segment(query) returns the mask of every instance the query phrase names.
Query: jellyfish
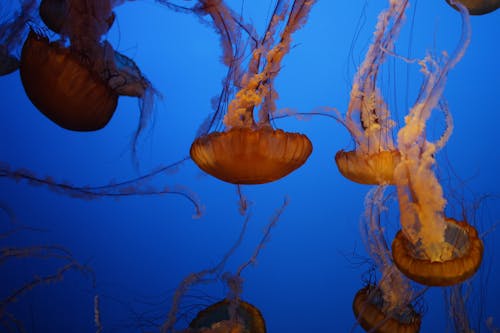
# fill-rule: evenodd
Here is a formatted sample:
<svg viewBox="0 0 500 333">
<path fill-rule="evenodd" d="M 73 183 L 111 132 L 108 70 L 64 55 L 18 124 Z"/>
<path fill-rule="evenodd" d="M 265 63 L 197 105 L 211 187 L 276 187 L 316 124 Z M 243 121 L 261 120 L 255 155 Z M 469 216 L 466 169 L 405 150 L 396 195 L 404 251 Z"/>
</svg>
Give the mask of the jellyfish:
<svg viewBox="0 0 500 333">
<path fill-rule="evenodd" d="M 434 172 L 435 155 L 445 144 L 451 134 L 452 126 L 448 126 L 441 138 L 435 142 L 427 141 L 425 131 L 426 123 L 434 109 L 439 105 L 441 109 L 446 110 L 439 102 L 442 96 L 448 72 L 459 62 L 465 52 L 470 40 L 470 26 L 468 13 L 464 6 L 457 2 L 462 18 L 462 33 L 457 50 L 448 58 L 444 55 L 443 65 L 436 59 L 429 55 L 419 63 L 425 78 L 417 101 L 405 118 L 405 125 L 398 131 L 398 146 L 401 156 L 400 160 L 394 172 L 394 177 L 397 189 L 400 211 L 401 230 L 397 234 L 392 244 L 392 253 L 395 264 L 407 277 L 422 284 L 432 286 L 446 286 L 460 283 L 474 275 L 481 263 L 483 251 L 483 245 L 474 227 L 463 221 L 458 221 L 445 215 L 444 211 L 446 204 L 441 186 Z M 444 112 L 450 116 L 449 111 Z"/>
<path fill-rule="evenodd" d="M 20 7 L 19 10 L 10 15 L 2 11 L 6 11 L 11 7 L 6 3 L 3 4 L 4 8 L 0 9 L 0 14 L 2 17 L 0 23 L 0 76 L 6 75 L 15 71 L 19 68 L 19 58 L 16 52 L 19 47 L 26 36 L 29 21 L 34 21 L 34 13 L 36 8 L 37 2 L 36 0 L 19 0 L 18 2 Z"/>
<path fill-rule="evenodd" d="M 393 171 L 399 160 L 399 153 L 395 147 L 391 134 L 394 123 L 390 116 L 390 112 L 377 85 L 378 72 L 387 55 L 393 48 L 403 22 L 405 10 L 408 6 L 408 0 L 399 1 L 390 1 L 389 7 L 379 15 L 374 34 L 374 40 L 354 78 L 354 82 L 350 94 L 350 100 L 345 118 L 342 122 L 348 130 L 353 138 L 356 146 L 354 150 L 348 151 L 341 150 L 336 153 L 335 158 L 336 165 L 343 176 L 352 181 L 363 184 L 393 184 Z"/>
<path fill-rule="evenodd" d="M 281 61 L 290 48 L 291 34 L 305 24 L 309 12 L 314 2 L 302 0 L 287 1 L 279 0 L 276 5 L 273 14 L 263 38 L 257 38 L 251 27 L 244 25 L 236 15 L 228 9 L 222 1 L 201 1 L 198 10 L 211 16 L 215 26 L 221 36 L 224 53 L 224 63 L 230 68 L 217 110 L 207 129 L 202 129 L 201 134 L 192 144 L 190 151 L 191 158 L 205 172 L 221 180 L 236 184 L 262 184 L 277 180 L 287 175 L 304 164 L 312 151 L 312 144 L 305 135 L 276 129 L 271 125 L 271 119 L 276 108 L 275 102 L 277 94 L 274 88 L 274 79 L 279 72 Z M 241 53 L 245 45 L 242 41 L 242 31 L 249 35 L 249 43 L 254 43 L 249 62 L 244 71 L 242 62 L 246 57 Z M 223 118 L 224 131 L 209 131 L 221 118 L 230 90 L 237 88 L 237 92 L 227 107 L 227 112 Z M 258 120 L 254 119 L 254 110 L 259 107 Z M 282 33 L 277 33 L 278 28 L 285 22 Z"/>
<path fill-rule="evenodd" d="M 361 234 L 367 251 L 375 264 L 376 269 L 380 272 L 381 277 L 378 283 L 370 282 L 356 293 L 353 302 L 353 311 L 357 321 L 366 331 L 383 333 L 396 332 L 406 333 L 419 332 L 422 317 L 412 304 L 415 296 L 407 278 L 393 265 L 391 254 L 384 235 L 384 229 L 381 223 L 383 212 L 387 209 L 384 203 L 386 199 L 384 195 L 385 186 L 378 186 L 367 194 L 365 201 L 365 212 L 361 220 Z"/>
<path fill-rule="evenodd" d="M 75 131 L 96 131 L 106 126 L 115 112 L 119 96 L 131 96 L 139 98 L 141 115 L 138 127 L 134 137 L 133 149 L 135 154 L 137 141 L 141 131 L 147 124 L 152 111 L 155 97 L 160 95 L 143 74 L 133 60 L 116 51 L 103 37 L 113 24 L 115 15 L 112 8 L 124 2 L 123 0 L 90 1 L 86 0 L 42 0 L 40 7 L 40 14 L 45 24 L 60 35 L 60 40 L 51 42 L 45 35 L 32 30 L 22 49 L 20 70 L 21 78 L 26 94 L 39 111 L 55 123 L 63 128 Z"/>
<path fill-rule="evenodd" d="M 239 266 L 235 272 L 224 271 L 224 267 L 229 259 L 240 245 L 244 238 L 251 215 L 247 214 L 237 240 L 217 265 L 188 275 L 180 283 L 174 294 L 170 311 L 165 321 L 161 326 L 161 333 L 176 332 L 175 327 L 179 308 L 182 298 L 189 289 L 195 285 L 204 282 L 215 281 L 221 277 L 223 283 L 228 287 L 228 292 L 225 298 L 210 305 L 204 309 L 192 320 L 187 329 L 180 331 L 184 333 L 213 333 L 224 332 L 241 333 L 245 332 L 252 333 L 266 333 L 266 326 L 263 316 L 258 308 L 242 299 L 243 283 L 242 273 L 247 267 L 256 262 L 261 251 L 269 241 L 272 229 L 276 226 L 289 202 L 286 196 L 283 203 L 276 211 L 265 228 L 263 235 L 250 258 Z"/>
<path fill-rule="evenodd" d="M 449 5 L 458 10 L 458 9 L 455 3 L 458 1 L 467 8 L 468 12 L 472 15 L 482 15 L 490 13 L 500 8 L 500 0 L 445 0 Z"/>
</svg>

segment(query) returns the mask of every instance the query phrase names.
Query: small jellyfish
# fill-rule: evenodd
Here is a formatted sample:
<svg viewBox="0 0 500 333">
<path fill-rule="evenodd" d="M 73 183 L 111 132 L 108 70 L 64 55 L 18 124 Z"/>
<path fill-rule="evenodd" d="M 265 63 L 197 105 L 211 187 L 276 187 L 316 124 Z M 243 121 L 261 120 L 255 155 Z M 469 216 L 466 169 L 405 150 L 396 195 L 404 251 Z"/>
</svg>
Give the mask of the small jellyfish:
<svg viewBox="0 0 500 333">
<path fill-rule="evenodd" d="M 384 333 L 396 332 L 407 333 L 419 332 L 422 317 L 412 304 L 415 295 L 408 280 L 396 267 L 393 263 L 391 253 L 386 241 L 382 224 L 383 212 L 387 209 L 384 204 L 388 199 L 384 196 L 385 186 L 379 186 L 368 193 L 365 200 L 365 212 L 361 220 L 361 235 L 367 251 L 379 272 L 381 277 L 378 283 L 371 281 L 356 293 L 353 302 L 353 311 L 357 321 L 366 331 Z"/>
<path fill-rule="evenodd" d="M 356 148 L 351 151 L 339 150 L 335 156 L 335 161 L 340 172 L 343 176 L 352 181 L 363 184 L 394 184 L 393 175 L 394 169 L 399 161 L 399 153 L 394 145 L 391 134 L 394 123 L 390 116 L 390 112 L 377 85 L 378 70 L 385 60 L 387 52 L 391 52 L 405 18 L 404 12 L 408 6 L 408 1 L 390 1 L 389 8 L 385 10 L 379 15 L 373 42 L 369 48 L 364 60 L 355 76 L 350 96 L 350 100 L 345 118 L 342 122 L 346 127 L 355 141 Z"/>
<path fill-rule="evenodd" d="M 396 235 L 392 245 L 392 253 L 395 264 L 407 277 L 419 283 L 431 286 L 446 286 L 460 283 L 471 277 L 480 266 L 483 253 L 483 245 L 475 229 L 464 221 L 458 221 L 446 217 L 444 211 L 446 204 L 441 186 L 434 172 L 435 154 L 444 146 L 452 131 L 451 120 L 448 120 L 448 126 L 445 132 L 437 142 L 431 142 L 426 139 L 426 124 L 433 110 L 439 105 L 450 119 L 449 111 L 440 104 L 448 73 L 460 60 L 464 54 L 470 41 L 470 31 L 469 14 L 464 6 L 457 2 L 462 18 L 463 29 L 458 47 L 449 59 L 445 56 L 443 64 L 429 55 L 419 62 L 425 78 L 419 97 L 405 119 L 405 124 L 398 132 L 398 146 L 401 156 L 400 160 L 394 172 L 394 177 L 397 189 L 402 230 Z"/>
<path fill-rule="evenodd" d="M 259 309 L 246 301 L 240 300 L 236 304 L 235 309 L 231 309 L 233 305 L 229 300 L 225 299 L 211 305 L 199 312 L 189 325 L 187 332 L 214 333 L 218 332 L 223 333 L 242 333 L 246 332 L 253 333 L 266 333 L 266 327 L 264 319 Z M 232 310 L 235 314 L 231 315 Z M 232 319 L 236 316 L 236 320 Z"/>
<path fill-rule="evenodd" d="M 466 7 L 468 11 L 471 15 L 482 15 L 490 13 L 500 8 L 500 0 L 445 0 L 449 5 L 458 10 L 456 3 L 458 1 Z"/>
<path fill-rule="evenodd" d="M 294 0 L 296 1 L 278 1 L 267 29 L 262 39 L 255 37 L 250 26 L 245 26 L 245 33 L 251 34 L 249 43 L 255 43 L 246 71 L 242 69 L 242 61 L 246 58 L 240 53 L 243 45 L 241 33 L 243 22 L 220 1 L 202 1 L 199 11 L 210 14 L 221 37 L 224 51 L 224 62 L 230 69 L 221 99 L 228 99 L 229 90 L 238 89 L 229 105 L 223 119 L 225 130 L 207 133 L 210 128 L 202 133 L 192 144 L 190 154 L 193 160 L 202 170 L 219 179 L 233 184 L 261 184 L 271 182 L 284 177 L 305 163 L 312 151 L 312 144 L 304 134 L 288 132 L 273 128 L 270 121 L 276 108 L 275 102 L 277 94 L 273 86 L 275 78 L 279 72 L 281 60 L 290 49 L 291 35 L 304 24 L 314 1 Z M 221 118 L 223 110 L 219 108 L 212 120 L 212 124 Z M 258 121 L 254 120 L 254 110 L 260 106 Z M 278 27 L 284 23 L 284 27 L 281 33 L 277 33 Z"/>
</svg>

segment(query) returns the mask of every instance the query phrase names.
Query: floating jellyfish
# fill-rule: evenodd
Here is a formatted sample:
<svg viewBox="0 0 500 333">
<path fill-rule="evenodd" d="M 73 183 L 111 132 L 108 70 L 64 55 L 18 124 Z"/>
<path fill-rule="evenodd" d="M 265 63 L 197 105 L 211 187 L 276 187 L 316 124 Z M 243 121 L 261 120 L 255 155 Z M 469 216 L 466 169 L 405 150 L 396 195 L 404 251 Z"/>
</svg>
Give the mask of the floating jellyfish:
<svg viewBox="0 0 500 333">
<path fill-rule="evenodd" d="M 490 13 L 500 8 L 500 0 L 445 0 L 449 5 L 458 10 L 456 3 L 458 1 L 466 7 L 468 11 L 471 15 L 482 15 Z"/>
<path fill-rule="evenodd" d="M 20 7 L 19 10 L 9 15 L 3 11 L 10 8 L 7 3 L 2 4 L 3 8 L 0 11 L 1 18 L 0 21 L 0 76 L 6 75 L 13 72 L 19 68 L 19 59 L 16 53 L 18 47 L 19 47 L 26 36 L 29 21 L 34 21 L 34 13 L 37 7 L 37 0 L 20 0 L 14 2 L 19 2 Z M 6 18 L 2 16 L 6 14 Z"/>
<path fill-rule="evenodd" d="M 375 264 L 376 268 L 380 271 L 381 277 L 378 285 L 372 282 L 357 292 L 353 302 L 353 311 L 358 322 L 366 331 L 384 333 L 397 332 L 406 333 L 419 332 L 422 318 L 412 305 L 412 301 L 415 296 L 408 281 L 395 266 L 392 261 L 391 254 L 386 242 L 381 221 L 382 214 L 385 209 L 384 202 L 384 186 L 379 186 L 367 194 L 365 204 L 365 213 L 361 220 L 361 230 L 366 249 Z"/>
<path fill-rule="evenodd" d="M 60 41 L 50 42 L 48 38 L 32 30 L 23 47 L 21 58 L 21 78 L 26 94 L 32 102 L 44 115 L 63 128 L 76 131 L 93 131 L 104 128 L 113 115 L 117 105 L 118 97 L 124 95 L 140 98 L 141 119 L 134 138 L 134 150 L 140 132 L 146 125 L 153 107 L 154 97 L 157 93 L 132 60 L 114 50 L 108 42 L 103 40 L 103 36 L 110 28 L 114 21 L 115 15 L 111 9 L 125 1 L 121 0 L 108 1 L 58 0 L 43 0 L 40 7 L 40 13 L 43 20 L 49 28 L 60 34 Z"/>
<path fill-rule="evenodd" d="M 225 299 L 211 305 L 198 313 L 189 325 L 188 332 L 223 333 L 242 333 L 246 332 L 257 333 L 265 333 L 266 329 L 265 322 L 259 309 L 247 302 L 241 300 L 237 302 L 236 309 L 231 309 L 232 304 L 229 300 Z M 235 323 L 231 318 L 231 311 L 235 311 L 235 316 L 239 318 Z"/>
<path fill-rule="evenodd" d="M 222 1 L 201 1 L 200 11 L 211 15 L 215 26 L 221 36 L 224 53 L 224 62 L 230 69 L 221 98 L 222 105 L 226 105 L 224 101 L 228 99 L 229 89 L 239 88 L 237 92 L 227 108 L 223 121 L 226 130 L 207 133 L 211 129 L 204 130 L 191 146 L 190 153 L 193 160 L 202 170 L 219 179 L 233 184 L 260 184 L 275 181 L 287 175 L 304 164 L 312 151 L 312 144 L 304 134 L 286 132 L 272 127 L 270 122 L 276 107 L 275 102 L 277 94 L 273 86 L 275 77 L 279 73 L 281 60 L 290 49 L 291 35 L 303 25 L 314 2 L 302 0 L 287 1 L 279 0 L 276 5 L 271 19 L 263 38 L 259 39 L 253 35 L 251 27 L 245 26 L 244 33 L 251 34 L 249 43 L 255 43 L 246 71 L 242 69 L 242 61 L 246 58 L 240 53 L 243 46 L 241 39 L 241 32 L 243 24 L 225 5 Z M 221 119 L 223 110 L 219 106 L 210 126 Z M 254 109 L 260 106 L 258 121 L 254 120 Z M 277 30 L 285 21 L 283 31 L 278 35 Z"/>
<path fill-rule="evenodd" d="M 374 34 L 374 40 L 367 53 L 364 60 L 355 76 L 351 92 L 349 106 L 343 123 L 349 131 L 355 142 L 356 148 L 351 151 L 339 150 L 335 156 L 335 161 L 340 172 L 343 176 L 352 181 L 363 184 L 393 184 L 393 171 L 399 160 L 399 153 L 394 146 L 391 134 L 394 123 L 391 119 L 389 109 L 382 96 L 377 84 L 378 71 L 385 59 L 388 52 L 392 51 L 404 19 L 404 14 L 409 1 L 390 1 L 390 7 L 379 15 Z"/>
<path fill-rule="evenodd" d="M 405 124 L 398 133 L 398 148 L 401 154 L 401 159 L 394 172 L 394 178 L 396 182 L 400 209 L 400 218 L 402 229 L 396 236 L 392 245 L 392 253 L 395 264 L 407 277 L 419 283 L 431 286 L 446 286 L 460 283 L 471 277 L 480 266 L 483 253 L 483 245 L 474 227 L 468 225 L 466 221 L 458 221 L 446 217 L 444 211 L 446 204 L 441 186 L 433 170 L 436 152 L 443 147 L 451 134 L 452 129 L 451 120 L 448 120 L 448 126 L 445 132 L 437 142 L 426 141 L 425 131 L 426 123 L 442 96 L 448 72 L 459 62 L 465 52 L 470 40 L 470 29 L 469 16 L 464 6 L 458 4 L 462 17 L 462 36 L 456 51 L 441 65 L 434 57 L 428 56 L 420 62 L 421 70 L 426 76 L 416 103 L 405 118 Z M 450 119 L 449 111 L 442 107 Z"/>
<path fill-rule="evenodd" d="M 222 300 L 214 303 L 202 310 L 191 322 L 188 328 L 179 332 L 186 333 L 224 333 L 228 332 L 235 333 L 266 333 L 266 325 L 260 310 L 253 305 L 241 299 L 243 284 L 242 272 L 251 264 L 255 263 L 261 250 L 269 240 L 271 231 L 275 227 L 288 204 L 289 199 L 285 198 L 284 202 L 271 219 L 264 230 L 264 234 L 249 260 L 241 264 L 234 273 L 224 271 L 224 267 L 229 259 L 242 242 L 251 216 L 247 214 L 238 239 L 217 265 L 199 272 L 189 274 L 179 285 L 174 295 L 171 308 L 166 320 L 161 327 L 161 333 L 177 332 L 174 327 L 177 321 L 177 314 L 183 296 L 191 287 L 202 282 L 215 281 L 221 277 L 228 290 L 227 296 Z"/>
</svg>

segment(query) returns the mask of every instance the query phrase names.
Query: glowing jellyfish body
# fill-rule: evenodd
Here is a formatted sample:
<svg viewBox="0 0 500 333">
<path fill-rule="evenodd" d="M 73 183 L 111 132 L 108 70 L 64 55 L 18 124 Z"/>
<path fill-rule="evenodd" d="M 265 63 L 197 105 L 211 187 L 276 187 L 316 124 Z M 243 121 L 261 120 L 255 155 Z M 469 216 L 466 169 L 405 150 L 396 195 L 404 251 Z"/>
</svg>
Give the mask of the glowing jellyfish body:
<svg viewBox="0 0 500 333">
<path fill-rule="evenodd" d="M 408 5 L 408 1 L 391 1 L 389 8 L 379 15 L 374 36 L 374 41 L 368 50 L 364 60 L 355 76 L 347 112 L 343 122 L 353 138 L 356 145 L 355 150 L 349 151 L 339 150 L 335 156 L 335 162 L 341 174 L 349 180 L 363 184 L 394 184 L 393 175 L 395 167 L 399 162 L 399 152 L 395 149 L 391 134 L 394 123 L 391 119 L 389 110 L 377 86 L 377 78 L 379 69 L 385 59 L 387 52 L 392 50 L 404 18 L 404 13 Z"/>
<path fill-rule="evenodd" d="M 382 310 L 384 306 L 384 300 L 381 291 L 375 286 L 368 286 L 359 290 L 356 294 L 352 305 L 354 313 L 361 327 L 368 332 L 381 333 L 416 333 L 420 331 L 421 321 L 421 317 L 409 304 L 399 316 L 390 317 Z"/>
<path fill-rule="evenodd" d="M 230 301 L 225 299 L 211 305 L 198 313 L 196 317 L 190 322 L 189 328 L 195 332 L 246 333 L 266 333 L 266 327 L 264 319 L 259 309 L 251 304 L 241 300 L 237 304 L 233 306 Z M 235 312 L 231 317 L 230 312 Z M 230 308 L 234 306 L 234 310 Z"/>
<path fill-rule="evenodd" d="M 449 59 L 445 58 L 442 65 L 429 55 L 419 63 L 426 78 L 416 103 L 405 118 L 405 126 L 401 128 L 398 134 L 398 145 L 401 155 L 400 161 L 395 170 L 394 177 L 396 181 L 402 230 L 393 242 L 392 250 L 395 263 L 408 277 L 422 284 L 445 286 L 462 282 L 474 274 L 480 265 L 482 256 L 482 245 L 473 227 L 453 222 L 445 217 L 444 211 L 446 204 L 443 194 L 443 190 L 434 172 L 436 152 L 444 146 L 451 134 L 452 129 L 451 120 L 447 120 L 447 127 L 444 133 L 436 143 L 427 141 L 425 133 L 426 124 L 433 110 L 437 107 L 442 96 L 448 72 L 460 61 L 470 41 L 470 31 L 469 16 L 464 6 L 457 4 L 460 8 L 463 26 L 461 40 L 456 50 Z M 449 112 L 444 109 L 445 114 L 449 116 Z"/>
<path fill-rule="evenodd" d="M 431 263 L 425 255 L 420 256 L 416 255 L 418 252 L 405 236 L 402 231 L 399 231 L 392 244 L 392 250 L 394 262 L 401 272 L 411 279 L 422 284 L 433 286 L 448 286 L 461 283 L 474 275 L 479 268 L 481 264 L 484 249 L 483 244 L 478 235 L 476 229 L 465 222 L 461 222 L 448 218 L 446 221 L 446 226 L 444 240 L 441 246 L 442 251 L 441 260 L 432 262 Z"/>
<path fill-rule="evenodd" d="M 118 96 L 97 74 L 90 71 L 79 55 L 66 48 L 62 47 L 56 43 L 50 43 L 47 38 L 31 32 L 23 47 L 21 58 L 22 65 L 20 69 L 21 78 L 26 94 L 37 109 L 55 123 L 66 129 L 77 131 L 94 131 L 102 128 L 109 122 L 117 106 Z"/>
<path fill-rule="evenodd" d="M 487 14 L 496 10 L 500 7 L 500 0 L 446 0 L 447 3 L 454 8 L 457 9 L 456 2 L 459 1 L 465 6 L 471 15 L 482 15 Z"/>
<path fill-rule="evenodd" d="M 312 144 L 305 135 L 273 129 L 270 123 L 272 112 L 276 109 L 275 102 L 277 95 L 273 87 L 273 81 L 280 69 L 280 62 L 290 48 L 291 34 L 303 25 L 314 1 L 296 0 L 289 6 L 283 1 L 278 2 L 263 39 L 254 38 L 249 42 L 258 44 L 252 50 L 252 56 L 246 72 L 240 68 L 243 57 L 239 54 L 240 50 L 235 43 L 240 40 L 241 34 L 236 35 L 235 31 L 240 31 L 242 26 L 235 24 L 237 20 L 232 12 L 221 2 L 202 9 L 213 16 L 214 23 L 222 37 L 224 48 L 224 63 L 232 69 L 226 81 L 239 89 L 229 106 L 224 118 L 225 132 L 204 133 L 192 143 L 190 152 L 193 160 L 201 169 L 217 178 L 230 183 L 241 184 L 263 184 L 280 179 L 304 164 L 312 151 Z M 273 42 L 279 25 L 284 22 L 288 16 L 284 29 L 279 36 L 279 42 Z M 260 106 L 259 120 L 255 122 L 253 111 Z M 221 110 L 217 110 L 216 117 Z"/>
<path fill-rule="evenodd" d="M 274 181 L 285 176 L 301 166 L 310 154 L 312 150 L 312 145 L 306 136 L 298 133 L 291 133 L 273 129 L 269 127 L 262 127 L 258 129 L 243 128 L 233 128 L 225 132 L 216 132 L 197 138 L 191 146 L 190 155 L 201 169 L 217 178 L 230 183 L 241 184 L 260 184 Z"/>
</svg>

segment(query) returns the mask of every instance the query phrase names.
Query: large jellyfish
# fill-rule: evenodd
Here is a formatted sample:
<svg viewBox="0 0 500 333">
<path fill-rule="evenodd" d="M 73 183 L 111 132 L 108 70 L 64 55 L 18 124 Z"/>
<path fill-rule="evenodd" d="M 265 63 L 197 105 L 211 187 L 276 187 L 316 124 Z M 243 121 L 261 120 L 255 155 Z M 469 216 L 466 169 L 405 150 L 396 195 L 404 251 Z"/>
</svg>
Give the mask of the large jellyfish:
<svg viewBox="0 0 500 333">
<path fill-rule="evenodd" d="M 151 112 L 156 91 L 131 59 L 116 51 L 102 38 L 114 22 L 113 8 L 125 0 L 42 0 L 40 7 L 40 14 L 45 24 L 60 35 L 60 40 L 52 42 L 46 37 L 34 31 L 30 33 L 22 49 L 20 73 L 25 92 L 34 105 L 46 116 L 61 127 L 77 131 L 93 131 L 103 128 L 110 120 L 116 108 L 118 97 L 122 95 L 138 97 L 140 101 L 141 118 L 134 139 L 134 151 L 140 131 L 145 127 Z"/>
<path fill-rule="evenodd" d="M 363 184 L 393 184 L 393 171 L 399 160 L 399 153 L 394 146 L 391 134 L 394 123 L 390 116 L 390 112 L 377 85 L 378 72 L 386 57 L 388 52 L 392 51 L 404 19 L 404 14 L 409 2 L 405 1 L 390 1 L 389 8 L 379 15 L 374 36 L 374 40 L 367 53 L 364 60 L 355 76 L 351 92 L 349 106 L 343 122 L 353 138 L 356 146 L 354 150 L 348 151 L 341 150 L 336 153 L 335 160 L 338 168 L 343 176 L 355 182 Z"/>
<path fill-rule="evenodd" d="M 224 52 L 224 62 L 229 68 L 229 72 L 217 111 L 208 128 L 193 143 L 190 150 L 191 157 L 200 168 L 213 176 L 229 183 L 242 184 L 260 184 L 275 181 L 285 176 L 305 163 L 312 151 L 312 144 L 305 135 L 274 129 L 270 122 L 276 107 L 275 102 L 277 95 L 273 85 L 280 68 L 281 61 L 290 48 L 291 34 L 300 28 L 305 22 L 314 1 L 297 0 L 289 1 L 279 0 L 275 6 L 274 11 L 264 35 L 261 39 L 256 38 L 251 27 L 246 26 L 220 1 L 202 1 L 199 10 L 212 16 L 214 24 L 221 36 Z M 248 43 L 255 43 L 246 71 L 242 69 L 242 62 L 245 58 L 241 52 L 244 47 L 242 33 L 249 34 Z M 235 88 L 238 90 L 228 106 L 223 121 L 226 130 L 207 133 L 222 116 L 230 90 Z M 254 120 L 254 110 L 259 107 L 258 120 Z M 278 34 L 279 27 L 284 24 L 283 30 Z"/>
<path fill-rule="evenodd" d="M 449 70 L 457 64 L 464 54 L 470 40 L 470 31 L 469 18 L 466 8 L 457 2 L 462 18 L 462 35 L 457 50 L 441 65 L 434 57 L 428 56 L 419 63 L 426 78 L 416 103 L 405 118 L 405 124 L 398 133 L 398 148 L 401 154 L 401 159 L 394 172 L 400 209 L 400 218 L 402 229 L 396 236 L 392 245 L 392 251 L 395 264 L 407 276 L 413 280 L 426 285 L 437 286 L 445 286 L 459 283 L 471 277 L 478 269 L 482 259 L 483 245 L 475 229 L 465 221 L 458 221 L 446 217 L 444 211 L 446 204 L 441 186 L 434 172 L 435 154 L 445 144 L 451 133 L 451 125 L 437 142 L 429 142 L 426 138 L 426 123 L 441 98 Z"/>
<path fill-rule="evenodd" d="M 18 48 L 26 36 L 25 35 L 28 29 L 28 22 L 34 20 L 34 14 L 37 7 L 37 0 L 20 0 L 14 2 L 18 3 L 20 8 L 10 14 L 9 9 L 13 9 L 11 4 L 3 3 L 0 9 L 0 76 L 9 74 L 19 68 L 19 58 L 16 52 Z"/>
<path fill-rule="evenodd" d="M 392 261 L 391 253 L 384 235 L 384 229 L 381 223 L 383 212 L 387 209 L 385 205 L 384 186 L 379 186 L 367 194 L 365 201 L 365 213 L 361 220 L 361 233 L 367 251 L 374 262 L 376 267 L 380 272 L 381 277 L 378 285 L 372 282 L 357 292 L 353 302 L 353 311 L 359 324 L 367 331 L 384 333 L 395 332 L 405 333 L 418 332 L 421 324 L 421 316 L 412 305 L 415 296 L 406 277 L 401 274 Z"/>
</svg>

